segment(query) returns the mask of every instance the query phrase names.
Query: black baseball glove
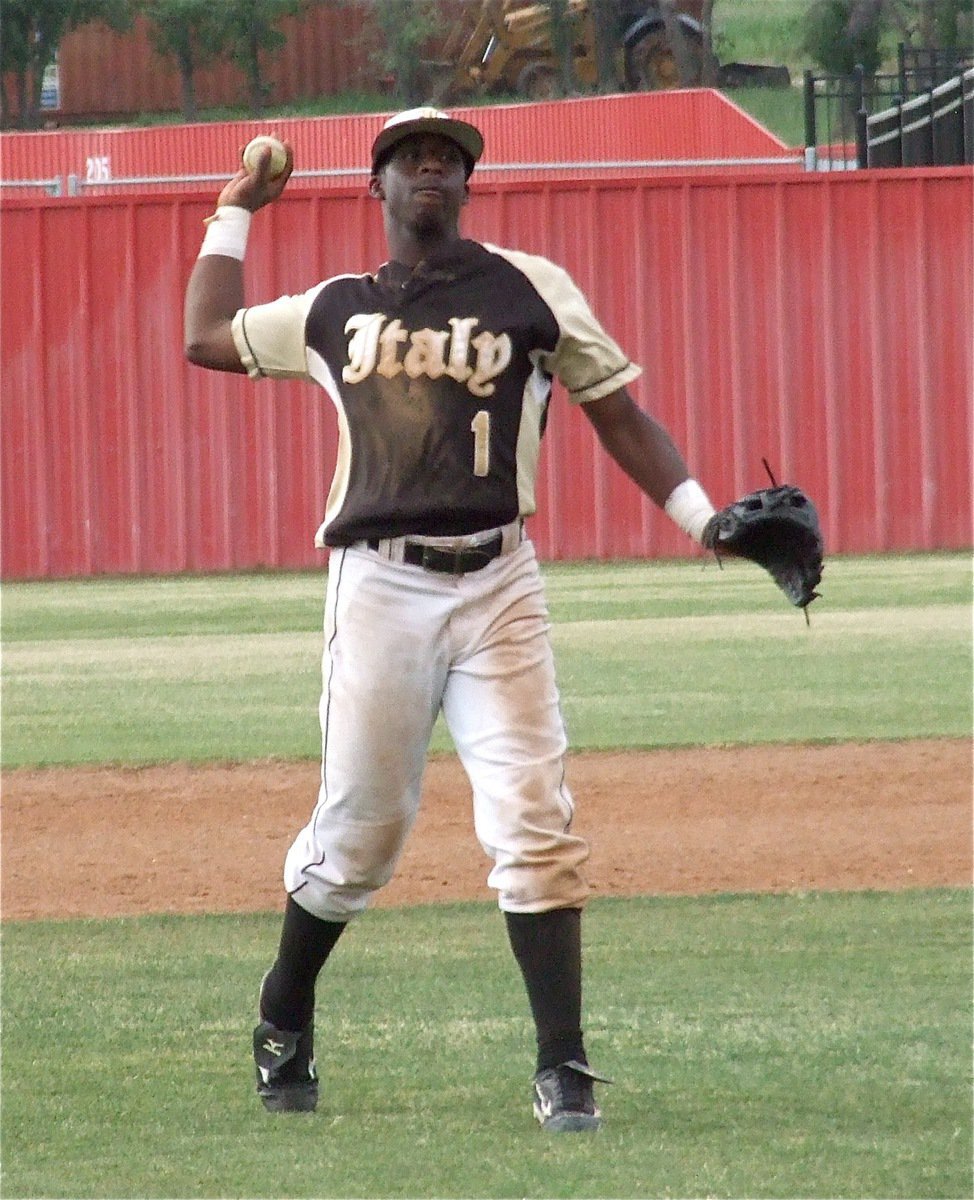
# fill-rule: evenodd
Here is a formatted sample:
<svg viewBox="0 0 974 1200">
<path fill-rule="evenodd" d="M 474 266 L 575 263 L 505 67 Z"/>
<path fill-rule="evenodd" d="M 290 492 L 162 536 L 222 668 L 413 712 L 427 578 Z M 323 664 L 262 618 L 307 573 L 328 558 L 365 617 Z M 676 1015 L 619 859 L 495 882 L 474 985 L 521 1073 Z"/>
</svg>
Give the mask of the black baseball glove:
<svg viewBox="0 0 974 1200">
<path fill-rule="evenodd" d="M 711 517 L 702 534 L 703 547 L 713 551 L 719 562 L 723 553 L 753 561 L 766 569 L 792 604 L 807 611 L 807 606 L 820 594 L 815 590 L 823 574 L 823 542 L 817 511 L 805 493 L 795 486 L 777 485 L 765 461 L 773 486 L 752 492 L 724 508 Z"/>
</svg>

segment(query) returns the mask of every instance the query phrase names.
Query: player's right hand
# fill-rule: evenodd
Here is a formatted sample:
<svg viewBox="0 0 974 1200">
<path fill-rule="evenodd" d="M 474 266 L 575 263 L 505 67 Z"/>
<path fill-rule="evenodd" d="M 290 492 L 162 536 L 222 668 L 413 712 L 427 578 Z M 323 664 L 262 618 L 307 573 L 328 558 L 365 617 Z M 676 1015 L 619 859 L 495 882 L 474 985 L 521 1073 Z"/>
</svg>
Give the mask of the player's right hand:
<svg viewBox="0 0 974 1200">
<path fill-rule="evenodd" d="M 222 189 L 217 200 L 217 206 L 230 205 L 241 207 L 253 212 L 277 199 L 281 195 L 294 167 L 293 150 L 289 142 L 284 141 L 287 152 L 287 164 L 281 174 L 273 178 L 269 176 L 271 154 L 268 148 L 262 153 L 260 165 L 256 171 L 250 172 L 241 167 Z"/>
</svg>

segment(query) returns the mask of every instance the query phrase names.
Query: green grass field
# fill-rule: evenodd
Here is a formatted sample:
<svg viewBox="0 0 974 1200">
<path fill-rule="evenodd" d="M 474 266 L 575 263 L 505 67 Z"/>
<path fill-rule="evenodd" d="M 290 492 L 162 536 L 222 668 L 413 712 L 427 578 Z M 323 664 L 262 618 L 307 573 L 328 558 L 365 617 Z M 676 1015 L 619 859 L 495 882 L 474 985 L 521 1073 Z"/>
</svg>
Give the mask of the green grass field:
<svg viewBox="0 0 974 1200">
<path fill-rule="evenodd" d="M 971 730 L 970 569 L 964 555 L 832 560 L 809 629 L 760 569 L 738 562 L 721 569 L 697 562 L 553 565 L 546 569 L 565 714 L 575 749 L 733 743 L 747 739 L 823 741 L 965 735 Z M 316 758 L 323 575 L 315 573 L 8 585 L 4 592 L 3 765 Z M 433 750 L 450 750 L 448 733 L 437 728 Z"/>
<path fill-rule="evenodd" d="M 494 906 L 470 905 L 375 911 L 349 933 L 319 986 L 318 1053 L 325 1089 L 316 1115 L 275 1118 L 263 1114 L 252 1091 L 249 1043 L 255 989 L 279 924 L 271 917 L 160 918 L 13 925 L 4 931 L 4 1196 L 141 1197 L 628 1197 L 671 1196 L 962 1197 L 971 1195 L 970 1026 L 970 899 L 963 892 L 596 901 L 587 919 L 588 1042 L 600 1066 L 617 1081 L 602 1091 L 608 1122 L 595 1139 L 543 1136 L 530 1115 L 530 1060 L 526 1005 Z"/>
<path fill-rule="evenodd" d="M 375 910 L 350 931 L 322 979 L 317 1006 L 323 1099 L 315 1116 L 274 1119 L 263 1114 L 252 1091 L 249 1043 L 257 984 L 277 941 L 278 914 L 9 923 L 3 924 L 2 1191 L 4 1196 L 143 1197 L 638 1197 L 971 1197 L 972 894 L 948 890 L 593 901 L 586 924 L 587 1038 L 597 1064 L 618 1081 L 603 1091 L 608 1123 L 596 1138 L 550 1139 L 535 1127 L 528 1102 L 532 1051 L 526 1002 L 493 904 Z M 774 741 L 971 736 L 971 556 L 940 554 L 830 560 L 809 629 L 756 567 L 695 562 L 550 565 L 545 568 L 565 710 L 576 747 L 730 744 L 758 736 Z M 3 765 L 314 757 L 323 575 L 262 575 L 5 585 L 3 597 Z M 56 863 L 39 887 L 57 887 Z"/>
</svg>

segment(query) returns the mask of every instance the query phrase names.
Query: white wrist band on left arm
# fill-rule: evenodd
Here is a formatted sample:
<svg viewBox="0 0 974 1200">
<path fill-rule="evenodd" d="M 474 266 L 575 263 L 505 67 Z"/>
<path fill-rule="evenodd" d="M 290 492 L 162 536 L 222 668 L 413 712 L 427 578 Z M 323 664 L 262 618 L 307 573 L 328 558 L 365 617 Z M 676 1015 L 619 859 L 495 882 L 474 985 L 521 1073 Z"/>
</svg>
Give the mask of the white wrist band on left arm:
<svg viewBox="0 0 974 1200">
<path fill-rule="evenodd" d="M 244 208 L 232 205 L 223 205 L 218 207 L 212 217 L 207 219 L 206 231 L 198 257 L 215 254 L 234 258 L 242 261 L 245 255 L 252 213 Z"/>
<path fill-rule="evenodd" d="M 700 484 L 695 479 L 687 479 L 676 487 L 665 502 L 664 511 L 688 536 L 700 543 L 703 530 L 711 516 L 715 514 L 715 509 Z"/>
</svg>

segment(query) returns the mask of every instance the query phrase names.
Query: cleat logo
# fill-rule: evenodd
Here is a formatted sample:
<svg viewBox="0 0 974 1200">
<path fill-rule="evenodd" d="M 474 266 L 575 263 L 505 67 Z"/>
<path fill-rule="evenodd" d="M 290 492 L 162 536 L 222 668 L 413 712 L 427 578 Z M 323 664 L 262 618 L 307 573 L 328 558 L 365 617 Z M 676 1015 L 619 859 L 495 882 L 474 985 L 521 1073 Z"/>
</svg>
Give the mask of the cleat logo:
<svg viewBox="0 0 974 1200">
<path fill-rule="evenodd" d="M 542 1117 L 546 1119 L 552 1115 L 554 1108 L 551 1098 L 544 1096 L 539 1089 L 536 1089 L 538 1097 L 539 1107 Z"/>
<path fill-rule="evenodd" d="M 283 1053 L 284 1049 L 284 1043 L 268 1038 L 263 1044 L 262 1048 L 276 1057 L 280 1057 Z"/>
</svg>

